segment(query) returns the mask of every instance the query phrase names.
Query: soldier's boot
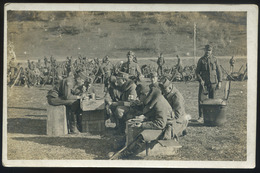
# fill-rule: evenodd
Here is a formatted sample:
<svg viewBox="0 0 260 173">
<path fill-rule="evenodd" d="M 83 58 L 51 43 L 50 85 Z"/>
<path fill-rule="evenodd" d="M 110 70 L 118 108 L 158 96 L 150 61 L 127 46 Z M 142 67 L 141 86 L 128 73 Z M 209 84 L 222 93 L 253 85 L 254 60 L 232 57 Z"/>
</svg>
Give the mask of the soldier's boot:
<svg viewBox="0 0 260 173">
<path fill-rule="evenodd" d="M 119 119 L 118 124 L 118 130 L 117 128 L 118 132 L 119 135 L 124 135 L 125 133 L 125 127 L 126 129 L 125 121 L 123 119 Z"/>
<path fill-rule="evenodd" d="M 70 134 L 79 134 L 80 132 L 77 127 L 77 121 L 76 112 L 75 114 L 74 112 L 70 114 L 70 123 L 69 124 Z"/>
</svg>

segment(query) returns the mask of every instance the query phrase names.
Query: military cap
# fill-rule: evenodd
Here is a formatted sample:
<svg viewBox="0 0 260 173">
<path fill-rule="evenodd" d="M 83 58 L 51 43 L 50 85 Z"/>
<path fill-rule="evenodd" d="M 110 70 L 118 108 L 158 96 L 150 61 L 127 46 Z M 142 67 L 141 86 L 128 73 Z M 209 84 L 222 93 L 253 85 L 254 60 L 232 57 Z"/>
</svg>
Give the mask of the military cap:
<svg viewBox="0 0 260 173">
<path fill-rule="evenodd" d="M 129 51 L 127 54 L 127 55 L 131 55 L 134 56 L 135 55 L 133 51 Z"/>
<path fill-rule="evenodd" d="M 150 75 L 151 78 L 158 77 L 158 76 L 157 72 L 151 72 Z"/>
<path fill-rule="evenodd" d="M 160 84 L 160 86 L 163 90 L 164 89 L 168 87 L 168 86 L 172 84 L 167 78 Z"/>
<path fill-rule="evenodd" d="M 137 95 L 140 96 L 141 94 L 145 94 L 149 92 L 150 88 L 146 85 L 142 84 L 138 84 L 136 88 Z"/>
<path fill-rule="evenodd" d="M 115 83 L 117 78 L 115 76 L 111 76 L 110 78 L 110 82 Z"/>
<path fill-rule="evenodd" d="M 213 50 L 213 47 L 210 45 L 205 45 L 205 48 L 203 48 L 207 51 L 209 51 Z"/>
</svg>

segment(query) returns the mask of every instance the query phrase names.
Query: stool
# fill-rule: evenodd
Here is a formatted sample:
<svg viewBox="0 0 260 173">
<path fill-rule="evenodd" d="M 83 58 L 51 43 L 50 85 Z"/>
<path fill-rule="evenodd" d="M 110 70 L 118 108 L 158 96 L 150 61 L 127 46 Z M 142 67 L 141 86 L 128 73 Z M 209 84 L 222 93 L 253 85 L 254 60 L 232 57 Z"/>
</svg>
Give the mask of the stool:
<svg viewBox="0 0 260 173">
<path fill-rule="evenodd" d="M 47 108 L 47 135 L 56 136 L 64 135 L 68 134 L 67 120 L 66 115 L 66 108 L 64 105 L 58 106 L 53 106 L 49 105 Z"/>
</svg>

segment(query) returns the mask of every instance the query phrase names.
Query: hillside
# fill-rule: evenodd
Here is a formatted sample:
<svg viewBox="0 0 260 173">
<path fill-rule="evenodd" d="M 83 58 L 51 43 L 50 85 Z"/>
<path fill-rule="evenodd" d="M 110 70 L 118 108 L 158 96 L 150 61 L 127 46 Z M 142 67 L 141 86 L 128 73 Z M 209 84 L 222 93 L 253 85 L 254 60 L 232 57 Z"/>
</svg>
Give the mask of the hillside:
<svg viewBox="0 0 260 173">
<path fill-rule="evenodd" d="M 197 39 L 197 56 L 203 55 L 203 49 L 204 45 L 209 43 L 215 45 L 214 54 L 218 56 L 246 55 L 246 13 L 238 12 L 205 12 L 201 13 L 197 12 L 122 12 L 42 12 L 8 11 L 8 41 L 13 41 L 17 59 L 35 59 L 52 56 L 59 58 L 64 58 L 68 56 L 76 57 L 80 54 L 91 58 L 96 57 L 102 57 L 108 54 L 113 58 L 121 57 L 126 57 L 127 51 L 133 50 L 138 57 L 156 57 L 160 51 L 167 56 L 174 56 L 178 54 L 182 56 L 193 56 L 193 37 L 194 23 L 196 23 Z"/>
</svg>

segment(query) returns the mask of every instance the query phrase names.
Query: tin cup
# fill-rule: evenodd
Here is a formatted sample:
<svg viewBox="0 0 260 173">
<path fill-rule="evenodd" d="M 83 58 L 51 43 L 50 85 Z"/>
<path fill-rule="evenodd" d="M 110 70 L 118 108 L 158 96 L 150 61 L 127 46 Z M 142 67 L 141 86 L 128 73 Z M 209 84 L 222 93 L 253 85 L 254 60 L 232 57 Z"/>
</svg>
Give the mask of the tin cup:
<svg viewBox="0 0 260 173">
<path fill-rule="evenodd" d="M 92 99 L 95 100 L 95 93 L 92 93 L 91 96 Z"/>
<path fill-rule="evenodd" d="M 134 99 L 134 95 L 129 95 L 128 97 L 128 101 L 130 101 Z"/>
</svg>

